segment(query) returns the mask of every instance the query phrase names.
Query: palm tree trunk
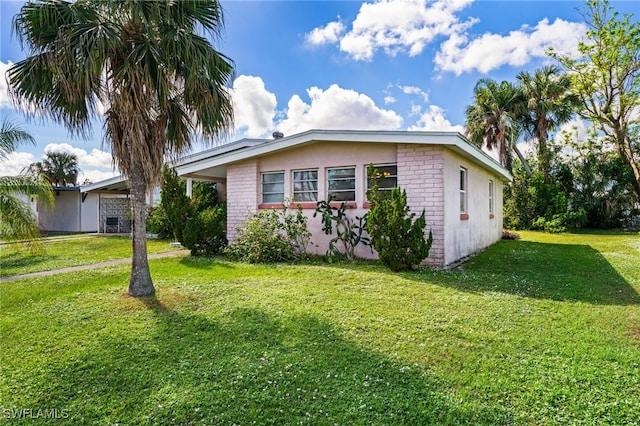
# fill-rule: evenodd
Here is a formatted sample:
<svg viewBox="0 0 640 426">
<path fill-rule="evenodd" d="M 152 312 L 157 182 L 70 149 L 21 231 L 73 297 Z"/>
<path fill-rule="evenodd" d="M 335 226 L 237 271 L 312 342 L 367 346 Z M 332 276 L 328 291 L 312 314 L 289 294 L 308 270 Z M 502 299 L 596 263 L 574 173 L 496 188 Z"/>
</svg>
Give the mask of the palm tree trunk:
<svg viewBox="0 0 640 426">
<path fill-rule="evenodd" d="M 526 173 L 529 178 L 532 174 L 532 172 L 530 167 L 526 159 L 522 154 L 519 149 L 518 149 L 516 144 L 512 144 L 513 151 L 514 151 L 520 160 Z"/>
<path fill-rule="evenodd" d="M 134 167 L 129 178 L 129 182 L 132 206 L 132 216 L 133 220 L 132 229 L 132 249 L 133 249 L 131 274 L 128 293 L 132 296 L 136 297 L 152 295 L 156 292 L 151 278 L 148 262 L 147 253 L 146 226 L 147 213 L 146 210 L 146 197 L 147 187 L 140 167 Z"/>
</svg>

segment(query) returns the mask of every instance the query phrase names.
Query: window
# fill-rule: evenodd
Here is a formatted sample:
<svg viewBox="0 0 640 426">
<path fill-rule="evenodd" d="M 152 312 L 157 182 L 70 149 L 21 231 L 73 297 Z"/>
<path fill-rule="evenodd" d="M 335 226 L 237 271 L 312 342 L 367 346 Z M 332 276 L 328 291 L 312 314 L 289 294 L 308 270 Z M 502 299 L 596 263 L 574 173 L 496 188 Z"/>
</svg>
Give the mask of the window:
<svg viewBox="0 0 640 426">
<path fill-rule="evenodd" d="M 262 203 L 280 203 L 284 202 L 284 172 L 270 172 L 268 173 L 262 173 Z"/>
<path fill-rule="evenodd" d="M 367 192 L 371 189 L 377 178 L 378 189 L 379 193 L 382 198 L 389 198 L 392 189 L 397 187 L 397 164 L 385 164 L 381 165 L 373 165 L 376 173 L 375 177 L 368 177 L 367 182 Z"/>
<path fill-rule="evenodd" d="M 460 189 L 460 214 L 467 213 L 467 169 L 461 166 L 460 171 L 460 181 L 459 185 Z"/>
<path fill-rule="evenodd" d="M 493 180 L 489 180 L 489 213 L 492 214 L 494 213 L 494 184 Z"/>
<path fill-rule="evenodd" d="M 327 180 L 328 196 L 332 201 L 343 202 L 341 201 L 351 202 L 355 201 L 355 167 L 346 167 L 344 168 L 335 168 L 327 170 Z"/>
<path fill-rule="evenodd" d="M 317 196 L 318 188 L 318 170 L 301 170 L 299 171 L 293 171 L 293 201 L 298 202 L 316 202 L 318 198 Z"/>
</svg>

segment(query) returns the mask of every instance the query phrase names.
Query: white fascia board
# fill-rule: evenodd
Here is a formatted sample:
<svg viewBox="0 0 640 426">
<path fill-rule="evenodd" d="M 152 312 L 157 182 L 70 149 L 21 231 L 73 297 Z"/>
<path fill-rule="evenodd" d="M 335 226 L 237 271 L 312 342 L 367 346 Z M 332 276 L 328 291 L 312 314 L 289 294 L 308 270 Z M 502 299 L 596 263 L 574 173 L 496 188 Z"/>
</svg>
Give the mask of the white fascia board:
<svg viewBox="0 0 640 426">
<path fill-rule="evenodd" d="M 126 182 L 126 179 L 121 175 L 120 175 L 94 183 L 84 186 L 80 186 L 80 192 L 85 193 L 83 192 L 88 192 L 101 189 L 104 187 L 120 183 Z"/>
<path fill-rule="evenodd" d="M 506 180 L 512 180 L 510 173 L 486 154 L 476 147 L 472 145 L 458 132 L 438 132 L 426 131 L 422 132 L 406 131 L 368 131 L 346 130 L 311 130 L 291 136 L 265 142 L 261 144 L 199 160 L 175 168 L 180 176 L 195 173 L 203 169 L 224 165 L 264 155 L 283 150 L 291 149 L 311 142 L 336 142 L 414 144 L 437 145 L 447 146 L 460 154 L 500 175 Z"/>
</svg>

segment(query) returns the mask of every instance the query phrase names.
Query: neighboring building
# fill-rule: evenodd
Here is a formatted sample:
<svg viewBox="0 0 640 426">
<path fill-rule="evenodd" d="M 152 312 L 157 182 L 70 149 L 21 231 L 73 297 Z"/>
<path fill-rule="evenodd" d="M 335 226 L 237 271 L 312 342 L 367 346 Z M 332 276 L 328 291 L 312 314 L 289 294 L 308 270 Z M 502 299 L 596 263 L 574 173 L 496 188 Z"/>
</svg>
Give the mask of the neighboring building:
<svg viewBox="0 0 640 426">
<path fill-rule="evenodd" d="M 53 186 L 54 200 L 54 204 L 52 208 L 47 207 L 36 197 L 30 197 L 30 201 L 31 207 L 36 217 L 39 229 L 44 233 L 66 233 L 89 232 L 97 232 L 93 219 L 97 214 L 96 194 L 81 193 L 80 187 L 76 186 L 65 187 Z"/>
<path fill-rule="evenodd" d="M 283 200 L 291 200 L 291 207 L 301 206 L 308 218 L 309 227 L 313 235 L 309 253 L 325 254 L 331 236 L 324 235 L 319 217 L 313 217 L 317 201 L 326 199 L 329 194 L 351 206 L 348 214 L 362 216 L 368 211 L 366 170 L 368 163 L 385 172 L 382 187 L 399 186 L 406 190 L 408 202 L 412 212 L 426 211 L 427 231 L 432 230 L 434 240 L 426 265 L 444 267 L 498 241 L 502 234 L 503 183 L 511 179 L 509 172 L 457 132 L 361 131 L 341 131 L 311 130 L 284 138 L 277 132 L 271 140 L 245 139 L 183 158 L 174 166 L 180 176 L 186 179 L 189 193 L 193 180 L 216 181 L 220 198 L 227 201 L 227 220 L 228 238 L 232 243 L 236 235 L 236 229 L 250 213 L 269 208 L 281 208 Z M 83 222 L 93 222 L 93 227 L 100 232 L 108 231 L 107 218 L 114 217 L 116 210 L 109 206 L 113 198 L 126 199 L 127 183 L 120 177 L 80 188 L 83 194 L 93 195 L 97 211 L 94 219 L 83 218 Z M 376 257 L 369 247 L 359 247 L 357 254 L 362 257 Z"/>
</svg>

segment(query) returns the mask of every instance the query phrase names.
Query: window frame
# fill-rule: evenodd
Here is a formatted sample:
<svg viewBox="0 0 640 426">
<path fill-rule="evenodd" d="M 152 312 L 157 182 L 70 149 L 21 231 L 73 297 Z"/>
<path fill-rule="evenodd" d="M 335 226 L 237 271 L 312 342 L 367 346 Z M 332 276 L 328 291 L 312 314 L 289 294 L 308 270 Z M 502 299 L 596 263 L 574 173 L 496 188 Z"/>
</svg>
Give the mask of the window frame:
<svg viewBox="0 0 640 426">
<path fill-rule="evenodd" d="M 356 166 L 343 166 L 339 167 L 332 167 L 326 168 L 326 199 L 329 200 L 331 194 L 336 192 L 341 193 L 345 193 L 349 192 L 353 193 L 353 199 L 347 200 L 332 200 L 332 202 L 341 203 L 355 203 L 357 196 L 356 192 L 357 190 L 357 183 Z M 331 181 L 346 181 L 348 180 L 353 180 L 353 189 L 347 189 L 331 190 Z M 349 169 L 353 170 L 352 177 L 340 178 L 330 178 L 331 171 L 338 170 L 344 170 Z"/>
<path fill-rule="evenodd" d="M 461 166 L 459 170 L 459 207 L 461 216 L 466 215 L 468 219 L 468 169 Z"/>
<path fill-rule="evenodd" d="M 384 181 L 386 179 L 395 179 L 395 185 L 392 187 L 380 187 L 378 190 L 382 192 L 387 192 L 390 196 L 391 190 L 398 187 L 398 174 L 397 163 L 382 163 L 380 164 L 374 164 L 372 168 L 376 169 L 380 167 L 395 167 L 395 173 L 384 177 L 380 180 Z M 368 166 L 365 166 L 366 187 L 365 190 L 365 200 L 368 200 L 368 194 L 370 190 L 370 179 L 368 173 Z"/>
<path fill-rule="evenodd" d="M 494 214 L 494 202 L 495 186 L 494 181 L 493 179 L 489 179 L 489 213 L 492 217 Z"/>
<path fill-rule="evenodd" d="M 261 198 L 262 204 L 280 204 L 284 202 L 285 198 L 285 171 L 284 170 L 280 171 L 261 172 Z M 265 184 L 282 184 L 282 191 L 274 192 L 276 191 L 265 192 Z M 282 175 L 282 181 L 269 182 L 265 182 L 264 177 L 267 175 L 278 175 L 278 174 Z M 277 194 L 282 194 L 282 201 L 265 201 L 265 195 L 274 195 Z"/>
<path fill-rule="evenodd" d="M 292 202 L 297 203 L 316 203 L 318 200 L 319 184 L 320 174 L 318 168 L 313 168 L 311 169 L 305 169 L 291 170 L 291 190 Z M 303 173 L 305 172 L 315 172 L 316 177 L 313 179 L 300 180 L 299 182 L 315 182 L 315 190 L 296 190 L 295 186 L 297 181 L 295 177 L 297 173 Z M 301 193 L 310 194 L 315 194 L 314 199 L 310 200 L 300 200 L 296 199 L 296 194 L 303 194 Z"/>
</svg>

